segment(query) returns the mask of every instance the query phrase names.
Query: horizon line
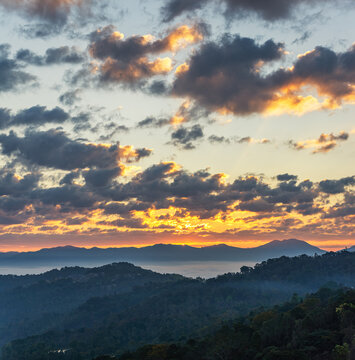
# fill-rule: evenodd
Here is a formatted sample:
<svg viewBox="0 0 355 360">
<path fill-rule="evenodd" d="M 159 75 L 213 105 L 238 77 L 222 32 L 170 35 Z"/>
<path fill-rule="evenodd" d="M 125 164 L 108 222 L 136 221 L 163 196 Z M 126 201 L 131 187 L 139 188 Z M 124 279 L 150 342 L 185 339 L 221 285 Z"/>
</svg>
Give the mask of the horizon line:
<svg viewBox="0 0 355 360">
<path fill-rule="evenodd" d="M 138 249 L 147 248 L 159 245 L 172 246 L 183 246 L 198 249 L 206 248 L 224 245 L 224 246 L 241 249 L 255 249 L 274 242 L 284 242 L 292 240 L 296 240 L 302 242 L 326 252 L 333 251 L 331 250 L 326 250 L 317 246 L 311 244 L 307 241 L 294 238 L 288 238 L 290 239 L 274 240 L 268 241 L 261 245 L 250 247 L 234 246 L 224 242 L 220 242 L 207 245 L 197 246 L 199 245 L 191 245 L 187 243 L 155 243 L 131 246 L 127 245 L 119 246 L 111 246 L 113 245 L 105 246 L 84 246 L 86 245 L 78 246 L 70 244 L 47 247 L 36 248 L 32 250 L 21 251 L 15 250 L 4 251 L 0 251 L 1 254 L 14 253 L 28 253 L 37 252 L 42 250 L 46 250 L 66 248 L 72 248 L 89 250 L 94 249 L 100 249 L 104 250 L 113 249 Z M 336 251 L 349 248 L 347 246 L 344 248 L 340 248 Z"/>
</svg>

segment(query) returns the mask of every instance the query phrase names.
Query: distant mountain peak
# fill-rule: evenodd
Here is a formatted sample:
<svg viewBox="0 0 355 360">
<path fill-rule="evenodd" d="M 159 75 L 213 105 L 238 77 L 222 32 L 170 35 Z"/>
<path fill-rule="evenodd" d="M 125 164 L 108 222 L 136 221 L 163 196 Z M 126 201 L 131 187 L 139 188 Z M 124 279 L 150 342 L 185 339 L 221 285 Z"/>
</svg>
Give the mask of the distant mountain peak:
<svg viewBox="0 0 355 360">
<path fill-rule="evenodd" d="M 219 244 L 208 246 L 208 248 L 221 249 L 227 249 L 232 247 L 226 244 L 222 243 L 220 244 Z"/>
</svg>

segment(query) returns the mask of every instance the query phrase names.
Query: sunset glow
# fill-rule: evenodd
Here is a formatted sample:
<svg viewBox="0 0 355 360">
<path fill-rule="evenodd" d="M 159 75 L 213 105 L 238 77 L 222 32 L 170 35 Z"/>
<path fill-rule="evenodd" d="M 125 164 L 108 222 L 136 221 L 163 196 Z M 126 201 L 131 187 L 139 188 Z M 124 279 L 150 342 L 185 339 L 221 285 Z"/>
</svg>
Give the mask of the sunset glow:
<svg viewBox="0 0 355 360">
<path fill-rule="evenodd" d="M 355 14 L 353 5 L 347 11 L 329 2 L 316 2 L 309 9 L 306 2 L 284 3 L 281 9 L 231 0 L 186 2 L 172 1 L 142 4 L 138 1 L 123 4 L 82 0 L 0 1 L 4 43 L 0 45 L 0 251 L 24 251 L 68 245 L 87 247 L 139 247 L 161 243 L 182 244 L 200 247 L 224 243 L 243 248 L 259 246 L 273 240 L 296 238 L 326 250 L 338 250 L 355 244 L 355 124 L 355 48 L 351 20 Z"/>
</svg>

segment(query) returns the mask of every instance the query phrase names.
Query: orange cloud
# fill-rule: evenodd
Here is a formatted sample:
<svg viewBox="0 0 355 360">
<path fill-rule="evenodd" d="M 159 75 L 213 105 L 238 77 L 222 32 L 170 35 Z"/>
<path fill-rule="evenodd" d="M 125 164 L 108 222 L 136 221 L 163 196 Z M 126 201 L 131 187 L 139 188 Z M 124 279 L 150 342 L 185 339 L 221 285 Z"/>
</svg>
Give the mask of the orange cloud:
<svg viewBox="0 0 355 360">
<path fill-rule="evenodd" d="M 144 79 L 159 75 L 167 74 L 173 70 L 173 60 L 169 57 L 151 59 L 152 55 L 161 54 L 167 52 L 175 52 L 191 44 L 193 44 L 203 39 L 203 32 L 197 27 L 191 27 L 184 25 L 172 30 L 167 36 L 160 39 L 156 39 L 150 34 L 139 36 L 136 35 L 126 38 L 112 26 L 99 29 L 91 34 L 91 44 L 89 47 L 89 52 L 92 57 L 97 60 L 102 61 L 102 64 L 94 67 L 97 69 L 102 81 L 106 81 L 128 83 L 132 84 Z"/>
<path fill-rule="evenodd" d="M 312 154 L 321 153 L 326 153 L 334 149 L 340 142 L 348 140 L 350 134 L 344 131 L 343 131 L 336 135 L 332 133 L 328 134 L 323 133 L 316 139 L 312 139 L 301 141 L 294 142 L 290 140 L 290 145 L 296 150 L 313 149 Z"/>
<path fill-rule="evenodd" d="M 172 60 L 169 58 L 165 58 L 163 59 L 159 58 L 153 61 L 150 61 L 146 58 L 142 58 L 138 60 L 134 63 L 129 64 L 123 69 L 117 61 L 111 58 L 109 58 L 101 65 L 100 69 L 101 75 L 103 79 L 110 79 L 110 81 L 132 83 L 142 79 L 147 78 L 158 75 L 168 74 L 172 69 Z"/>
<path fill-rule="evenodd" d="M 176 113 L 170 120 L 170 124 L 174 125 L 178 125 L 188 121 L 188 110 L 191 104 L 190 100 L 187 100 L 183 102 Z"/>
<path fill-rule="evenodd" d="M 189 45 L 202 41 L 204 36 L 200 29 L 196 27 L 189 27 L 188 25 L 184 25 L 174 29 L 169 35 L 161 41 L 166 42 L 165 50 L 174 52 L 183 48 Z"/>
</svg>

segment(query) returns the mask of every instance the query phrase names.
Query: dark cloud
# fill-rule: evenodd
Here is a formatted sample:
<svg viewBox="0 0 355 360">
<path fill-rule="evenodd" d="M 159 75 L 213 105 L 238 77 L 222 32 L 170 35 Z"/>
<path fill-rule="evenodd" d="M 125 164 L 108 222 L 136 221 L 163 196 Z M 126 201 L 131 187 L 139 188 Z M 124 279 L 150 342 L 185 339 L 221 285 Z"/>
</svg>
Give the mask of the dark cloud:
<svg viewBox="0 0 355 360">
<path fill-rule="evenodd" d="M 66 121 L 70 118 L 69 114 L 59 107 L 49 110 L 46 107 L 38 105 L 24 110 L 19 111 L 13 118 L 9 126 L 30 125 L 37 125 L 37 126 L 50 123 L 62 123 Z"/>
<path fill-rule="evenodd" d="M 15 172 L 12 170 L 0 169 L 0 196 L 9 195 L 20 195 L 28 192 L 36 187 L 40 178 L 38 174 L 28 174 L 23 177 L 16 176 Z"/>
<path fill-rule="evenodd" d="M 256 15 L 267 21 L 273 21 L 290 18 L 294 13 L 295 10 L 301 5 L 308 5 L 324 4 L 325 0 L 295 0 L 291 1 L 287 0 L 224 0 L 220 1 L 214 0 L 170 0 L 161 9 L 164 21 L 170 21 L 184 13 L 187 13 L 201 8 L 207 4 L 216 4 L 220 9 L 220 2 L 222 2 L 224 6 L 224 14 L 228 17 L 236 16 L 239 18 L 252 14 Z"/>
<path fill-rule="evenodd" d="M 85 179 L 87 185 L 94 187 L 103 187 L 109 185 L 113 179 L 122 174 L 123 170 L 123 169 L 119 167 L 114 167 L 116 168 L 106 169 L 97 169 L 85 171 L 84 170 L 83 175 Z"/>
<path fill-rule="evenodd" d="M 77 89 L 76 90 L 68 91 L 59 96 L 59 101 L 64 105 L 69 106 L 73 106 L 75 103 L 80 101 L 81 99 L 80 95 L 81 91 L 82 90 Z"/>
<path fill-rule="evenodd" d="M 108 146 L 84 143 L 69 139 L 64 132 L 59 130 L 50 130 L 45 132 L 27 131 L 25 137 L 18 137 L 12 130 L 8 136 L 4 134 L 0 135 L 0 143 L 2 146 L 2 155 L 13 155 L 17 156 L 19 160 L 27 162 L 31 164 L 59 169 L 68 170 L 96 167 L 100 168 L 115 167 L 119 158 L 119 145 L 114 145 Z"/>
<path fill-rule="evenodd" d="M 301 44 L 303 43 L 310 38 L 311 34 L 309 31 L 305 31 L 301 36 L 293 41 L 292 44 Z"/>
<path fill-rule="evenodd" d="M 66 185 L 61 187 L 45 188 L 34 190 L 31 194 L 31 198 L 35 201 L 41 203 L 36 206 L 42 207 L 41 204 L 55 206 L 59 205 L 63 207 L 61 211 L 73 211 L 73 209 L 84 209 L 89 210 L 97 205 L 100 198 L 92 192 L 87 188 L 76 185 Z"/>
<path fill-rule="evenodd" d="M 197 124 L 189 128 L 183 127 L 181 127 L 175 131 L 171 134 L 171 141 L 175 146 L 179 146 L 187 150 L 194 149 L 195 147 L 194 143 L 195 141 L 203 138 L 204 137 L 203 130 L 201 126 Z"/>
<path fill-rule="evenodd" d="M 159 80 L 157 80 L 152 82 L 147 86 L 146 90 L 149 94 L 156 95 L 164 95 L 168 93 L 168 87 L 165 81 Z"/>
<path fill-rule="evenodd" d="M 208 141 L 213 144 L 215 143 L 219 143 L 222 144 L 220 143 L 230 144 L 230 139 L 223 136 L 212 135 L 208 137 Z"/>
<path fill-rule="evenodd" d="M 30 74 L 23 71 L 21 66 L 13 59 L 9 59 L 9 54 L 10 46 L 6 44 L 2 44 L 0 47 L 0 92 L 5 92 L 17 90 L 21 87 L 26 85 L 30 85 L 35 83 L 36 77 Z"/>
<path fill-rule="evenodd" d="M 347 177 L 337 180 L 326 180 L 319 182 L 319 186 L 322 192 L 329 194 L 335 194 L 344 193 L 346 187 L 355 185 L 355 176 L 351 176 L 353 177 Z"/>
<path fill-rule="evenodd" d="M 122 218 L 124 219 L 120 219 L 113 221 L 109 222 L 107 221 L 101 222 L 98 224 L 103 225 L 117 227 L 131 228 L 136 229 L 142 229 L 149 228 L 148 224 L 144 224 L 143 220 L 139 218 Z"/>
<path fill-rule="evenodd" d="M 254 40 L 237 36 L 225 35 L 218 44 L 211 42 L 205 44 L 191 57 L 188 70 L 178 74 L 173 86 L 173 94 L 194 99 L 201 105 L 215 111 L 223 110 L 243 115 L 263 111 L 269 101 L 273 99 L 273 83 L 267 78 L 263 78 L 258 71 L 258 64 L 265 63 L 281 59 L 283 52 L 283 44 L 277 44 L 270 40 L 261 45 L 256 44 Z"/>
<path fill-rule="evenodd" d="M 26 164 L 30 164 L 52 168 L 66 170 L 83 169 L 87 168 L 112 169 L 117 167 L 119 161 L 124 161 L 129 163 L 136 162 L 151 155 L 152 150 L 145 148 L 141 148 L 135 149 L 130 146 L 125 146 L 121 147 L 118 143 L 114 145 L 96 144 L 71 139 L 61 130 L 56 130 L 52 129 L 47 131 L 39 131 L 27 130 L 24 137 L 18 137 L 16 133 L 12 131 L 8 135 L 4 134 L 0 134 L 0 143 L 2 147 L 2 154 L 9 156 L 13 155 L 16 159 Z"/>
<path fill-rule="evenodd" d="M 145 128 L 149 127 L 154 128 L 160 128 L 162 127 L 170 124 L 170 119 L 162 118 L 148 117 L 141 121 L 137 124 L 137 128 Z"/>
<path fill-rule="evenodd" d="M 134 179 L 137 180 L 137 179 L 142 182 L 149 182 L 151 181 L 163 179 L 174 175 L 177 174 L 177 171 L 175 163 L 171 162 L 167 162 L 158 164 L 151 166 L 145 170 Z"/>
<path fill-rule="evenodd" d="M 270 144 L 272 140 L 266 139 L 255 139 L 249 136 L 243 137 L 239 137 L 235 136 L 231 137 L 227 137 L 221 136 L 220 136 L 213 135 L 209 136 L 208 141 L 213 144 L 219 143 L 220 145 L 221 143 L 228 144 L 232 143 L 243 144 Z"/>
<path fill-rule="evenodd" d="M 345 102 L 352 102 L 355 97 L 354 85 L 355 81 L 355 45 L 342 54 L 323 47 L 319 47 L 299 57 L 291 68 L 286 69 L 282 68 L 267 74 L 263 74 L 262 67 L 280 60 L 284 53 L 283 45 L 269 40 L 263 44 L 259 45 L 253 39 L 236 36 L 226 35 L 218 43 L 208 42 L 201 46 L 200 50 L 194 53 L 191 57 L 186 70 L 178 73 L 174 82 L 172 91 L 173 95 L 192 98 L 200 105 L 214 111 L 244 115 L 256 113 L 264 113 L 279 114 L 285 112 L 300 114 L 317 109 L 328 108 L 335 108 Z M 303 96 L 303 88 L 307 85 L 316 89 L 317 93 L 326 99 L 322 102 L 314 98 L 310 99 Z"/>
<path fill-rule="evenodd" d="M 15 126 L 39 126 L 47 124 L 51 124 L 55 123 L 60 124 L 70 119 L 69 114 L 62 109 L 58 107 L 48 110 L 46 107 L 37 105 L 30 108 L 18 111 L 14 116 L 9 109 L 4 108 L 0 108 L 0 129 L 6 129 Z"/>
<path fill-rule="evenodd" d="M 130 128 L 124 125 L 120 125 L 114 122 L 110 122 L 110 123 L 105 124 L 102 126 L 104 130 L 107 133 L 100 135 L 100 141 L 106 141 L 112 139 L 114 136 L 115 135 L 119 133 L 128 133 L 130 130 Z M 92 128 L 91 131 L 94 132 L 96 131 L 96 127 L 94 128 Z"/>
<path fill-rule="evenodd" d="M 73 185 L 74 180 L 78 178 L 81 175 L 79 171 L 73 171 L 68 173 L 61 179 L 59 184 L 62 185 Z"/>
<path fill-rule="evenodd" d="M 22 49 L 17 52 L 16 56 L 16 60 L 32 65 L 41 66 L 47 65 L 68 64 L 77 64 L 85 62 L 85 55 L 75 47 L 62 46 L 57 48 L 51 48 L 47 49 L 44 56 L 40 56 L 27 49 Z"/>
<path fill-rule="evenodd" d="M 163 16 L 163 21 L 168 22 L 172 20 L 176 17 L 186 12 L 194 11 L 195 10 L 200 9 L 210 0 L 168 0 L 167 4 L 166 4 L 162 7 L 161 12 Z"/>
<path fill-rule="evenodd" d="M 291 175 L 287 173 L 285 174 L 283 174 L 277 175 L 277 180 L 280 181 L 289 181 L 293 180 L 294 181 L 298 179 L 298 176 L 294 175 Z"/>
<path fill-rule="evenodd" d="M 262 212 L 267 212 L 274 211 L 275 209 L 275 205 L 266 201 L 267 200 L 261 199 L 256 199 L 258 200 L 253 200 L 245 202 L 243 202 L 236 208 L 243 211 L 257 212 L 255 213 Z"/>
<path fill-rule="evenodd" d="M 354 192 L 352 193 L 345 193 L 344 199 L 342 202 L 338 202 L 335 206 L 331 207 L 323 216 L 323 218 L 327 219 L 338 218 L 342 218 L 355 215 L 355 194 Z"/>
<path fill-rule="evenodd" d="M 91 129 L 90 118 L 91 120 L 92 114 L 91 112 L 81 112 L 74 116 L 73 116 L 71 120 L 74 125 L 73 131 L 76 133 L 81 133 L 79 132 L 87 130 Z"/>
</svg>

